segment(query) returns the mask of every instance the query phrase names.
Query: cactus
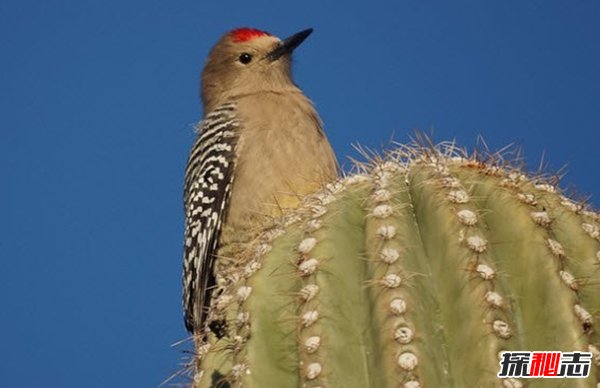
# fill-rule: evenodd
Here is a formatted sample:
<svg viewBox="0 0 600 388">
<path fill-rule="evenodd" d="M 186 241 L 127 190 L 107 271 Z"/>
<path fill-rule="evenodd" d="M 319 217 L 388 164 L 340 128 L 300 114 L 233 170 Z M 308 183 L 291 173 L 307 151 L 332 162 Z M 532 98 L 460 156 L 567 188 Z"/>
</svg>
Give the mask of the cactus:
<svg viewBox="0 0 600 388">
<path fill-rule="evenodd" d="M 493 387 L 549 386 L 596 387 L 600 380 L 600 337 L 594 327 L 600 311 L 600 215 L 583 204 L 564 196 L 551 180 L 530 176 L 494 157 L 485 162 L 456 150 L 452 144 L 433 147 L 406 146 L 361 166 L 356 174 L 326 185 L 324 189 L 306 198 L 300 208 L 268 223 L 252 240 L 227 253 L 229 265 L 220 267 L 218 296 L 212 305 L 211 315 L 227 322 L 219 338 L 212 332 L 196 339 L 194 387 Z M 504 350 L 548 350 L 593 352 L 593 361 L 588 379 L 498 379 L 499 353 Z"/>
</svg>

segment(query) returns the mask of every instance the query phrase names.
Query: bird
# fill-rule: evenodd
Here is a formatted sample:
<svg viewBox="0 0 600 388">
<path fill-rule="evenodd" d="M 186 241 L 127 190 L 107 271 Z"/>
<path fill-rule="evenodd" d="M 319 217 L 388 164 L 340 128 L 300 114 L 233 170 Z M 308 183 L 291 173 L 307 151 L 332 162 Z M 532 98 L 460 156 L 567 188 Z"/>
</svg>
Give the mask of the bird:
<svg viewBox="0 0 600 388">
<path fill-rule="evenodd" d="M 184 205 L 185 219 L 183 273 L 183 299 L 184 321 L 187 331 L 193 334 L 205 333 L 210 327 L 207 316 L 216 283 L 215 266 L 220 259 L 218 252 L 256 226 L 267 216 L 279 216 L 286 210 L 297 207 L 301 198 L 338 176 L 339 166 L 332 147 L 323 129 L 322 122 L 313 104 L 292 79 L 292 53 L 312 33 L 313 29 L 305 29 L 282 40 L 261 29 L 243 27 L 226 32 L 209 52 L 201 76 L 201 94 L 204 116 L 198 126 L 198 134 L 189 154 L 184 179 Z"/>
</svg>

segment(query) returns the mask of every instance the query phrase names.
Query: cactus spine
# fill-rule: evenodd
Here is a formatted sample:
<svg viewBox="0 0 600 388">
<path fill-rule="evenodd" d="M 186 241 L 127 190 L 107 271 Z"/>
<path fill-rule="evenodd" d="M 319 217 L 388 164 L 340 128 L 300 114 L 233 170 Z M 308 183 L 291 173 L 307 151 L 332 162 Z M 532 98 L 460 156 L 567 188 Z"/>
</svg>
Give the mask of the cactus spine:
<svg viewBox="0 0 600 388">
<path fill-rule="evenodd" d="M 405 147 L 362 167 L 361 172 L 327 185 L 322 191 L 307 197 L 302 208 L 270 223 L 250 242 L 242 245 L 231 255 L 233 264 L 220 271 L 220 295 L 212 305 L 212 315 L 227 320 L 226 336 L 196 343 L 194 387 L 460 387 L 523 386 L 528 380 L 498 378 L 499 352 L 506 350 L 535 350 L 590 351 L 594 357 L 589 379 L 528 381 L 535 386 L 595 387 L 600 380 L 600 339 L 594 327 L 600 308 L 600 215 L 561 194 L 557 188 L 539 178 L 529 177 L 517 169 L 491 162 L 483 163 L 459 153 L 451 146 L 430 148 Z"/>
</svg>

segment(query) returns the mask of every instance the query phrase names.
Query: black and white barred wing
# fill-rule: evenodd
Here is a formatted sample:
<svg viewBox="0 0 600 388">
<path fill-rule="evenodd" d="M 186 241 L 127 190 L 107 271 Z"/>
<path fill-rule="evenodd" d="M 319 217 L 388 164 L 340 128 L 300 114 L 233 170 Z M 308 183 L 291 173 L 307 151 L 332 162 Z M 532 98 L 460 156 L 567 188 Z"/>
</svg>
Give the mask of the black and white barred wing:
<svg viewBox="0 0 600 388">
<path fill-rule="evenodd" d="M 221 229 L 228 206 L 233 180 L 238 123 L 235 119 L 235 104 L 224 104 L 207 115 L 201 123 L 199 135 L 190 153 L 185 174 L 184 201 L 185 205 L 185 239 L 183 273 L 183 302 L 185 325 L 187 330 L 192 333 L 202 328 L 210 300 L 212 289 L 215 284 L 214 265 Z"/>
</svg>

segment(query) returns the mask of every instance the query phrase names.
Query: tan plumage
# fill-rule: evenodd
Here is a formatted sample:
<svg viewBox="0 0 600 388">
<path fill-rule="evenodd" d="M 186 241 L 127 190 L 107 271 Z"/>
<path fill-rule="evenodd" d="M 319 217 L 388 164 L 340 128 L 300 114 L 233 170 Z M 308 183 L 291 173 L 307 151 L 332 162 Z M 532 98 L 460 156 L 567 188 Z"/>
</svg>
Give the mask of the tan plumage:
<svg viewBox="0 0 600 388">
<path fill-rule="evenodd" d="M 299 92 L 290 92 L 282 93 L 264 92 L 256 95 L 248 95 L 237 100 L 240 118 L 244 124 L 238 146 L 238 157 L 231 201 L 227 221 L 228 225 L 240 225 L 253 218 L 253 213 L 278 214 L 279 207 L 286 208 L 295 207 L 300 197 L 313 191 L 321 184 L 336 177 L 336 160 L 330 145 L 321 128 L 320 121 L 309 100 Z"/>
<path fill-rule="evenodd" d="M 184 273 L 184 304 L 186 308 L 186 326 L 199 329 L 205 319 L 205 310 L 211 296 L 207 291 L 215 281 L 213 274 L 217 251 L 231 239 L 238 238 L 245 230 L 253 228 L 267 215 L 278 215 L 283 209 L 296 207 L 301 197 L 336 177 L 338 168 L 334 153 L 322 129 L 321 121 L 311 102 L 291 80 L 291 52 L 311 33 L 308 29 L 283 41 L 264 32 L 250 29 L 239 29 L 228 33 L 211 50 L 202 75 L 202 99 L 207 116 L 223 107 L 233 106 L 231 124 L 224 129 L 236 135 L 228 144 L 234 148 L 227 161 L 221 160 L 221 167 L 217 172 L 188 167 L 186 175 L 186 187 L 192 187 L 195 182 L 206 183 L 207 175 L 222 178 L 222 191 L 215 194 L 216 201 L 224 208 L 216 223 L 207 218 L 199 221 L 201 229 L 210 228 L 209 239 L 216 239 L 214 245 L 194 236 L 188 251 L 196 257 L 189 257 L 186 250 L 186 265 Z M 200 151 L 212 140 L 202 139 L 193 149 L 188 166 L 200 166 Z M 203 132 L 210 133 L 211 122 L 205 119 Z M 191 214 L 192 202 L 186 199 L 186 211 Z M 222 172 L 230 168 L 229 161 L 234 167 L 223 176 Z M 189 231 L 197 224 L 189 223 Z M 194 197 L 186 192 L 186 198 Z"/>
<path fill-rule="evenodd" d="M 318 184 L 333 179 L 337 173 L 337 163 L 332 149 L 322 129 L 322 123 L 311 102 L 294 83 L 291 76 L 291 52 L 271 62 L 262 58 L 281 44 L 281 40 L 269 34 L 256 36 L 247 41 L 236 42 L 234 31 L 222 37 L 210 53 L 202 75 L 202 99 L 207 112 L 228 101 L 237 102 L 239 119 L 243 124 L 237 149 L 237 159 L 232 197 L 227 217 L 227 224 L 241 226 L 256 214 L 276 214 L 279 207 L 288 208 L 297 205 L 298 197 L 313 191 Z M 246 65 L 239 63 L 240 53 L 250 53 L 254 60 Z"/>
</svg>

